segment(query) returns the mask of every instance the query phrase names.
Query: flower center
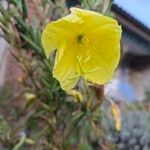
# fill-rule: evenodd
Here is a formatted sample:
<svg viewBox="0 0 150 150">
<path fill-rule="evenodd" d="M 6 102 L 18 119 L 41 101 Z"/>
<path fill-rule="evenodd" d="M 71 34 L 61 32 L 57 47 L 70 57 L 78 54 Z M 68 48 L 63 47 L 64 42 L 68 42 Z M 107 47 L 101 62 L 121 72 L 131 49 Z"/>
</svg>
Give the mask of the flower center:
<svg viewBox="0 0 150 150">
<path fill-rule="evenodd" d="M 77 41 L 80 45 L 81 44 L 83 39 L 83 35 L 81 34 L 80 33 L 77 37 Z"/>
</svg>

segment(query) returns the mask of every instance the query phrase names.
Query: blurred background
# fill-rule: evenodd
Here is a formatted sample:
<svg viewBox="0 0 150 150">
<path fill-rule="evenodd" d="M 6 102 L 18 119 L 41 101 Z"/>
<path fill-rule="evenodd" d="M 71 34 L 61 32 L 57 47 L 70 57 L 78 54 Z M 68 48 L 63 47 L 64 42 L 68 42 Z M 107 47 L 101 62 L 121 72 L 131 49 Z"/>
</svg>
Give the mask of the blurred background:
<svg viewBox="0 0 150 150">
<path fill-rule="evenodd" d="M 115 17 L 122 26 L 123 31 L 122 40 L 122 57 L 120 62 L 120 66 L 118 69 L 118 75 L 114 81 L 117 85 L 118 91 L 120 94 L 118 93 L 122 98 L 131 101 L 136 99 L 137 100 L 144 100 L 146 92 L 148 92 L 150 88 L 150 69 L 149 71 L 150 63 L 150 57 L 149 53 L 150 47 L 150 20 L 148 15 L 149 13 L 150 4 L 148 0 L 140 1 L 142 0 L 135 0 L 131 2 L 127 0 L 114 0 L 113 3 L 111 10 L 114 13 Z"/>
<path fill-rule="evenodd" d="M 100 149 L 109 150 L 113 149 L 128 150 L 150 150 L 150 1 L 148 0 L 90 0 L 48 0 L 0 0 L 0 149 L 11 149 L 16 150 L 21 149 L 33 149 L 40 150 L 44 149 L 44 145 L 48 145 L 45 140 L 46 134 L 41 138 L 35 136 L 35 132 L 40 134 L 40 129 L 45 127 L 45 118 L 40 119 L 40 123 L 36 120 L 41 112 L 44 116 L 50 117 L 47 112 L 47 105 L 59 105 L 56 103 L 52 103 L 52 99 L 67 99 L 65 93 L 60 89 L 59 84 L 49 73 L 51 71 L 53 63 L 46 60 L 44 54 L 40 39 L 42 30 L 47 23 L 62 17 L 69 13 L 69 8 L 75 6 L 96 11 L 117 19 L 123 30 L 121 42 L 121 57 L 119 65 L 112 81 L 105 86 L 105 100 L 102 107 L 102 112 L 101 119 L 102 130 L 105 130 L 104 139 L 98 140 L 92 135 L 88 146 L 87 142 L 78 149 Z M 115 123 L 120 121 L 122 126 L 120 130 L 115 129 Z M 23 137 L 24 134 L 29 136 L 26 141 L 21 143 L 20 137 Z M 45 148 L 46 150 L 51 149 L 61 149 L 52 146 Z M 33 129 L 36 124 L 37 126 L 37 130 L 31 132 L 30 129 Z M 106 141 L 118 146 L 111 146 Z M 76 146 L 69 149 L 77 149 Z M 62 100 L 64 105 L 69 105 L 67 104 Z M 37 104 L 32 100 L 36 99 Z M 116 113 L 111 113 L 114 109 Z M 64 115 L 61 120 L 65 120 Z M 58 145 L 56 141 L 53 145 Z M 11 129 L 15 127 L 15 131 Z M 30 130 L 31 134 L 27 134 Z M 12 140 L 13 134 L 14 136 L 14 140 Z M 58 139 L 59 135 L 56 136 Z M 47 71 L 49 67 L 49 72 Z M 112 101 L 110 105 L 110 100 Z"/>
</svg>

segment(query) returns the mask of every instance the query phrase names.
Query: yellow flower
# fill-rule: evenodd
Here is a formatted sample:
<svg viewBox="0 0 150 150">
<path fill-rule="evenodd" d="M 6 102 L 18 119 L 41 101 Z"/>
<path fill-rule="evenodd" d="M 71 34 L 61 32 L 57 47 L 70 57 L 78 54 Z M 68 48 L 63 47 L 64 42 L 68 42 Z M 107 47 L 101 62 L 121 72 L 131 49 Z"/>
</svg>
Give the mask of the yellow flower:
<svg viewBox="0 0 150 150">
<path fill-rule="evenodd" d="M 47 58 L 53 50 L 57 50 L 56 53 L 55 62 L 53 72 L 53 76 L 60 82 L 62 89 L 67 91 L 73 88 L 76 84 L 81 76 L 85 78 L 86 80 L 91 82 L 97 84 L 101 85 L 111 80 L 114 71 L 118 63 L 120 56 L 120 46 L 121 28 L 118 24 L 117 21 L 109 17 L 107 17 L 95 12 L 81 9 L 77 8 L 71 8 L 71 14 L 63 18 L 53 22 L 49 23 L 44 30 L 42 34 L 42 41 Z"/>
</svg>

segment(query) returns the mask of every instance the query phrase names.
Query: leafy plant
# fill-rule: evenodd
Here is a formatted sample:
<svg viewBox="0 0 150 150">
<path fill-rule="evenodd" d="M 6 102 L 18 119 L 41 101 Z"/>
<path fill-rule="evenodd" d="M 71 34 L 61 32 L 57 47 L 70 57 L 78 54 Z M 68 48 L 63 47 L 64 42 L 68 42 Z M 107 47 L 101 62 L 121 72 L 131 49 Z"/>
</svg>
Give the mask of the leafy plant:
<svg viewBox="0 0 150 150">
<path fill-rule="evenodd" d="M 81 86 L 77 87 L 77 92 L 82 95 L 83 99 L 80 98 L 79 94 L 71 93 L 69 94 L 64 92 L 60 87 L 59 83 L 52 77 L 53 59 L 52 55 L 50 60 L 46 58 L 41 42 L 41 32 L 45 24 L 51 20 L 55 20 L 67 13 L 66 5 L 64 0 L 40 0 L 42 1 L 34 0 L 29 1 L 21 0 L 6 0 L 5 3 L 5 8 L 3 3 L 4 1 L 0 1 L 0 27 L 2 30 L 1 36 L 10 44 L 9 50 L 12 55 L 20 65 L 23 74 L 17 77 L 19 90 L 14 92 L 10 87 L 9 90 L 3 87 L 1 90 L 0 107 L 2 118 L 0 121 L 0 128 L 3 132 L 0 136 L 0 144 L 9 149 L 17 150 L 22 149 L 36 149 L 40 150 L 55 149 L 91 149 L 95 146 L 95 141 L 100 141 L 96 144 L 97 148 L 105 147 L 105 145 L 112 147 L 107 141 L 103 142 L 104 133 L 101 128 L 100 123 L 101 111 L 99 107 L 101 105 L 103 96 L 103 87 L 92 86 L 88 87 L 81 81 Z M 102 6 L 102 1 L 99 5 L 98 1 L 81 1 L 81 5 L 84 7 L 96 10 L 100 6 Z"/>
</svg>

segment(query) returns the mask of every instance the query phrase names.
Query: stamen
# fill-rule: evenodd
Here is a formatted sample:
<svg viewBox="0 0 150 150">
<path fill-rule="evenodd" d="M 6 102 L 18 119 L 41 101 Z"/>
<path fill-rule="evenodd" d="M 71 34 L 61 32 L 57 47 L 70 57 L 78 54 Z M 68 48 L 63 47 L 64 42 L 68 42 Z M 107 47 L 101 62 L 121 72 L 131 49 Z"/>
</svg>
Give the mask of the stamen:
<svg viewBox="0 0 150 150">
<path fill-rule="evenodd" d="M 78 34 L 77 41 L 78 43 L 82 43 L 83 35 L 81 33 L 79 36 Z"/>
</svg>

